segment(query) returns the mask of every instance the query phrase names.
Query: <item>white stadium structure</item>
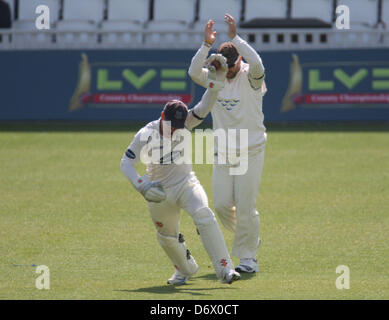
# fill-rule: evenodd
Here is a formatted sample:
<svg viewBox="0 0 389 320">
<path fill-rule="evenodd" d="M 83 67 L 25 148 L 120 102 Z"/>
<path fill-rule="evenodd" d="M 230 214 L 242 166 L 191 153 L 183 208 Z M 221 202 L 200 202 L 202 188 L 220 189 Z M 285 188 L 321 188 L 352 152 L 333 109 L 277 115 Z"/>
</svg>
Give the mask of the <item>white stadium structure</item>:
<svg viewBox="0 0 389 320">
<path fill-rule="evenodd" d="M 385 48 L 389 47 L 389 10 L 389 0 L 3 0 L 10 4 L 13 25 L 10 29 L 0 29 L 0 50 L 69 49 L 85 48 L 96 49 L 197 49 L 202 40 L 205 22 L 212 18 L 215 22 L 215 28 L 218 33 L 218 43 L 227 40 L 227 29 L 223 21 L 224 13 L 230 13 L 239 23 L 239 34 L 255 48 L 262 51 L 304 49 L 343 48 Z M 34 24 L 38 16 L 35 9 L 40 5 L 46 5 L 50 10 L 50 30 L 38 30 Z M 336 28 L 336 7 L 346 5 L 350 10 L 350 30 L 341 30 Z"/>
</svg>

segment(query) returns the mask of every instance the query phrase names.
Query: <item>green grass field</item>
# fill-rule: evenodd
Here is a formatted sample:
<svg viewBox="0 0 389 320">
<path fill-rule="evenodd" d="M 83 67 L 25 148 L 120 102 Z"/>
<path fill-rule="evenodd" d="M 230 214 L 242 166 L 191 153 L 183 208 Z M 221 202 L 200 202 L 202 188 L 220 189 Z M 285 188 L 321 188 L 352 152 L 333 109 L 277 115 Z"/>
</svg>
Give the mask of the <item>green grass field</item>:
<svg viewBox="0 0 389 320">
<path fill-rule="evenodd" d="M 183 211 L 181 227 L 189 248 L 200 266 L 199 272 L 183 287 L 166 286 L 166 281 L 174 271 L 157 242 L 144 198 L 136 192 L 119 170 L 120 160 L 137 127 L 120 124 L 96 125 L 40 124 L 0 124 L 0 299 L 211 299 L 248 300 L 271 299 L 389 299 L 389 126 L 384 124 L 370 125 L 337 125 L 269 126 L 265 164 L 258 201 L 258 208 L 261 214 L 261 232 L 262 244 L 259 250 L 260 273 L 253 276 L 244 275 L 241 280 L 230 285 L 222 285 L 218 281 L 190 217 Z M 211 165 L 195 165 L 194 169 L 208 195 L 212 208 Z M 34 286 L 38 274 L 34 265 L 47 265 L 50 269 L 50 290 L 39 290 Z M 337 290 L 335 284 L 338 275 L 335 268 L 344 264 L 350 268 L 350 289 Z M 232 246 L 232 234 L 222 227 L 228 248 Z M 144 168 L 139 164 L 138 171 L 143 172 Z"/>
</svg>

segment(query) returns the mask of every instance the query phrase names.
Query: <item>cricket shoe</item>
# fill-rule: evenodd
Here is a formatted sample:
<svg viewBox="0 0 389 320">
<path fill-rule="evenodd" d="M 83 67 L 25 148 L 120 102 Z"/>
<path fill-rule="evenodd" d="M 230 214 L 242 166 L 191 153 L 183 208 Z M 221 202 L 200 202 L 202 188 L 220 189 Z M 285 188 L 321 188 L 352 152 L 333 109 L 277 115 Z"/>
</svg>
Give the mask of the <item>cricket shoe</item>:
<svg viewBox="0 0 389 320">
<path fill-rule="evenodd" d="M 233 269 L 226 269 L 223 273 L 222 277 L 220 280 L 221 283 L 224 283 L 231 284 L 231 283 L 240 279 L 240 274 L 236 271 Z"/>
<path fill-rule="evenodd" d="M 188 249 L 186 253 L 187 255 L 187 260 L 191 260 L 191 269 L 193 270 L 191 274 L 187 275 L 183 274 L 176 266 L 176 270 L 172 277 L 168 279 L 167 283 L 169 284 L 176 285 L 184 285 L 188 279 L 192 276 L 198 271 L 199 267 L 195 260 L 194 259 L 191 255 L 189 250 Z"/>
<path fill-rule="evenodd" d="M 177 269 L 174 274 L 173 274 L 171 278 L 168 279 L 167 283 L 173 285 L 182 285 L 186 284 L 186 282 L 191 276 L 197 272 L 197 269 L 192 275 L 188 276 L 187 276 L 182 273 Z"/>
<path fill-rule="evenodd" d="M 241 258 L 240 263 L 235 269 L 236 271 L 246 273 L 254 273 L 259 272 L 259 268 L 258 263 L 256 259 L 250 258 L 252 259 L 242 259 Z"/>
</svg>

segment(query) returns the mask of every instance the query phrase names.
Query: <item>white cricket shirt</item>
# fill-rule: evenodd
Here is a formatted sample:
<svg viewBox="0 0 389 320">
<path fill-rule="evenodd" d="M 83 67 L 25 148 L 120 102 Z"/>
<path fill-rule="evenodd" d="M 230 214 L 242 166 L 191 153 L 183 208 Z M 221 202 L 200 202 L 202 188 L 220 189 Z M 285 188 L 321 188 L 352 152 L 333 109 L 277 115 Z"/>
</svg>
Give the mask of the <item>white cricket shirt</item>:
<svg viewBox="0 0 389 320">
<path fill-rule="evenodd" d="M 216 104 L 211 111 L 213 122 L 213 130 L 222 129 L 226 131 L 229 129 L 236 129 L 236 149 L 240 150 L 240 129 L 248 129 L 248 139 L 247 146 L 250 151 L 264 144 L 266 140 L 266 129 L 263 123 L 264 119 L 262 108 L 263 86 L 256 90 L 251 87 L 248 77 L 249 65 L 242 62 L 240 70 L 234 78 L 225 80 L 225 87 L 219 91 Z M 214 141 L 216 145 L 217 140 Z"/>
<path fill-rule="evenodd" d="M 146 171 L 151 181 L 160 181 L 164 187 L 168 188 L 179 183 L 189 175 L 192 170 L 192 165 L 184 163 L 180 164 L 173 162 L 182 156 L 183 149 L 180 147 L 176 148 L 183 140 L 171 140 L 162 136 L 159 131 L 159 124 L 160 120 L 156 120 L 149 123 L 137 132 L 132 142 L 127 149 L 125 155 L 129 160 L 131 165 L 134 166 L 146 155 L 146 160 L 151 161 L 146 164 Z M 190 131 L 186 129 L 180 129 L 174 133 L 185 130 L 190 134 Z"/>
</svg>

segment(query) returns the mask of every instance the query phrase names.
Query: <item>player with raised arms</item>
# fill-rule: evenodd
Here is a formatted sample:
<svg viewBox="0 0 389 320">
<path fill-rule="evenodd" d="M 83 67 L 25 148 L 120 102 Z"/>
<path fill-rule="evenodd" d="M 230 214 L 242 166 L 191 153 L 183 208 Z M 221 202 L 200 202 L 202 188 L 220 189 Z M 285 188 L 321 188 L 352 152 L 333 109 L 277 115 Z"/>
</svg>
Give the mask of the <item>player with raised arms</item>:
<svg viewBox="0 0 389 320">
<path fill-rule="evenodd" d="M 216 105 L 211 111 L 214 130 L 227 130 L 236 129 L 238 133 L 242 130 L 248 130 L 248 140 L 244 147 L 236 143 L 237 154 L 244 150 L 248 155 L 248 161 L 247 171 L 240 175 L 230 175 L 230 169 L 237 163 L 219 163 L 218 159 L 224 156 L 222 148 L 218 147 L 215 138 L 215 162 L 213 170 L 213 197 L 215 209 L 223 225 L 229 230 L 235 233 L 232 251 L 232 255 L 240 258 L 240 263 L 237 267 L 236 271 L 251 273 L 260 271 L 257 260 L 257 250 L 260 243 L 259 232 L 259 214 L 256 208 L 256 204 L 264 160 L 266 137 L 266 130 L 263 122 L 262 99 L 266 91 L 264 79 L 264 67 L 261 59 L 257 52 L 237 34 L 236 22 L 231 15 L 226 14 L 224 18 L 228 28 L 228 35 L 232 41 L 222 43 L 217 51 L 227 59 L 228 69 L 224 88 L 219 91 Z M 209 69 L 204 68 L 204 63 L 215 40 L 216 31 L 213 31 L 214 22 L 210 20 L 206 25 L 204 42 L 193 58 L 188 72 L 194 82 L 202 86 L 206 87 Z M 235 145 L 236 141 L 226 141 L 230 145 Z M 241 61 L 243 57 L 247 63 Z"/>
<path fill-rule="evenodd" d="M 185 284 L 188 279 L 196 273 L 199 267 L 187 248 L 183 237 L 179 230 L 180 214 L 180 209 L 184 209 L 192 218 L 200 235 L 203 244 L 212 262 L 218 279 L 223 283 L 231 283 L 240 278 L 240 274 L 235 271 L 221 231 L 214 214 L 209 207 L 206 193 L 192 170 L 192 165 L 187 163 L 176 164 L 181 152 L 176 152 L 176 145 L 181 143 L 180 132 L 187 130 L 191 130 L 202 122 L 216 102 L 218 91 L 223 88 L 227 67 L 226 60 L 221 54 L 214 54 L 206 61 L 211 70 L 207 76 L 206 85 L 207 89 L 201 100 L 193 109 L 189 110 L 183 102 L 176 100 L 167 102 L 159 119 L 151 122 L 138 131 L 121 160 L 121 170 L 132 184 L 147 200 L 151 218 L 157 230 L 157 238 L 160 245 L 167 255 L 176 269 L 172 277 L 168 279 L 168 284 L 178 285 Z M 140 177 L 133 166 L 141 159 L 143 150 L 161 152 L 158 161 L 151 161 L 146 164 L 147 174 Z M 171 148 L 164 149 L 164 142 L 171 144 Z M 218 68 L 210 67 L 211 65 L 218 66 Z"/>
</svg>

